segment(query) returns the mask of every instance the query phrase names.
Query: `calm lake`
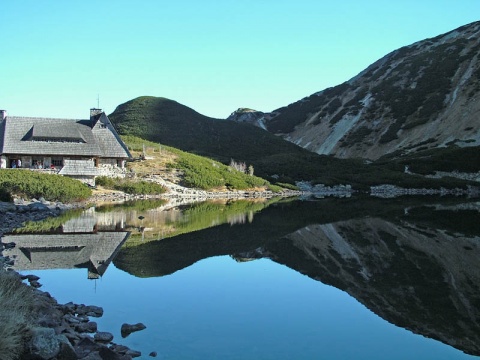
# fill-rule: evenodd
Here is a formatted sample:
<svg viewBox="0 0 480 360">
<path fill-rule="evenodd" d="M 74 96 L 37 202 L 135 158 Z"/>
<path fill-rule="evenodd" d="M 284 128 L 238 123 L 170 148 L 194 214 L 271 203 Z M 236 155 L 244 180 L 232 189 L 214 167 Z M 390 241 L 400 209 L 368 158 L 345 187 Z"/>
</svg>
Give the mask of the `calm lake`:
<svg viewBox="0 0 480 360">
<path fill-rule="evenodd" d="M 14 241 L 17 245 L 8 255 L 16 257 L 16 269 L 25 274 L 32 273 L 41 277 L 42 290 L 50 292 L 60 303 L 72 302 L 102 306 L 105 312 L 97 321 L 99 330 L 113 332 L 115 342 L 142 352 L 142 359 L 150 359 L 149 352 L 156 351 L 159 359 L 476 359 L 480 354 L 480 203 L 438 198 L 411 198 L 387 200 L 368 198 L 332 199 L 308 201 L 278 199 L 249 201 L 217 201 L 178 206 L 145 201 L 78 211 L 38 224 L 30 224 L 20 233 L 6 236 L 4 242 Z M 145 323 L 146 329 L 122 339 L 119 328 L 124 323 Z"/>
</svg>

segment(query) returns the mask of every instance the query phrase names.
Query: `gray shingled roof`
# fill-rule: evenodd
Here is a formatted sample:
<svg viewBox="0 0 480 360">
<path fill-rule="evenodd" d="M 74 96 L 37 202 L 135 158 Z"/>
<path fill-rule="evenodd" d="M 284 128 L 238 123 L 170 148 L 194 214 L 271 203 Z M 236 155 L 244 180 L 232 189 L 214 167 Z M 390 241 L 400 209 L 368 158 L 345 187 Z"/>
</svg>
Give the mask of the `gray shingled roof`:
<svg viewBox="0 0 480 360">
<path fill-rule="evenodd" d="M 30 155 L 34 154 L 49 155 L 62 155 L 95 156 L 107 158 L 127 158 L 131 156 L 126 147 L 121 140 L 105 114 L 99 118 L 105 126 L 97 126 L 100 122 L 98 120 L 92 130 L 92 122 L 88 120 L 80 120 L 9 116 L 4 120 L 0 122 L 0 153 L 11 154 L 21 154 Z"/>
<path fill-rule="evenodd" d="M 78 128 L 74 128 L 68 123 L 58 123 L 53 127 L 47 123 L 42 123 L 33 125 L 31 132 L 31 136 L 29 139 L 37 140 L 42 139 L 50 139 L 54 141 L 60 139 L 65 139 L 74 142 L 78 142 L 85 143 L 86 141 Z"/>
<path fill-rule="evenodd" d="M 102 153 L 123 154 L 129 154 L 126 156 L 115 156 L 118 157 L 131 157 L 130 153 L 106 115 L 103 112 L 99 117 L 92 131 L 96 141 Z"/>
</svg>

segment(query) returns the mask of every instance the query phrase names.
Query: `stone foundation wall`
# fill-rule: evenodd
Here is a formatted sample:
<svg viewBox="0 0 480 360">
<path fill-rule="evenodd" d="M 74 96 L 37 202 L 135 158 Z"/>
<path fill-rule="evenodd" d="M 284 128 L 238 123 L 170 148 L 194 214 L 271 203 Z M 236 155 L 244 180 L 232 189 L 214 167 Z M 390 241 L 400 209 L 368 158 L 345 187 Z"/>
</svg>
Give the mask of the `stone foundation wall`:
<svg viewBox="0 0 480 360">
<path fill-rule="evenodd" d="M 107 165 L 103 164 L 105 165 L 100 165 L 98 166 L 99 176 L 104 176 L 120 178 L 125 178 L 127 172 L 125 168 L 120 168 L 115 165 Z"/>
<path fill-rule="evenodd" d="M 121 178 L 125 178 L 127 171 L 125 167 L 125 160 L 109 159 L 99 159 L 97 168 L 99 172 L 99 176 L 104 176 Z"/>
<path fill-rule="evenodd" d="M 64 175 L 69 177 L 80 181 L 86 184 L 91 186 L 95 186 L 95 177 L 93 176 L 82 176 Z"/>
</svg>

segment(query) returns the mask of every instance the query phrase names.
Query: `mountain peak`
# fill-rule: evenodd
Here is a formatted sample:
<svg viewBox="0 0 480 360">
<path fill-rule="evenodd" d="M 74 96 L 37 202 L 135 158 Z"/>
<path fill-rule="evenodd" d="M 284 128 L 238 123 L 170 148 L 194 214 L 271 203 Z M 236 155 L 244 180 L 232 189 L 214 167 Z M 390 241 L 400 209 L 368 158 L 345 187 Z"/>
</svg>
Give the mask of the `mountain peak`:
<svg viewBox="0 0 480 360">
<path fill-rule="evenodd" d="M 263 128 L 313 152 L 345 158 L 356 157 L 375 159 L 392 152 L 409 153 L 428 148 L 443 147 L 450 145 L 465 146 L 480 146 L 480 22 L 474 22 L 436 37 L 417 42 L 389 53 L 343 84 L 320 91 L 289 105 L 262 116 Z"/>
<path fill-rule="evenodd" d="M 265 130 L 264 119 L 265 113 L 255 110 L 248 108 L 240 108 L 235 111 L 231 113 L 227 120 L 236 122 L 241 123 L 246 123 L 254 125 L 259 127 Z"/>
</svg>

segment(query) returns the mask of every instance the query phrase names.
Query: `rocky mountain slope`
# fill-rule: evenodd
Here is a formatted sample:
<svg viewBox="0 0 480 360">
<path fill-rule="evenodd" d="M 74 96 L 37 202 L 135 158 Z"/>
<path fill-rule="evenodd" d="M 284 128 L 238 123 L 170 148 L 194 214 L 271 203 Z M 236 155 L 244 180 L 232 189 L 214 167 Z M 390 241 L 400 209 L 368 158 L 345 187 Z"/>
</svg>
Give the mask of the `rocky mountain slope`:
<svg viewBox="0 0 480 360">
<path fill-rule="evenodd" d="M 480 146 L 480 22 L 475 22 L 442 35 L 406 46 L 390 53 L 370 66 L 355 77 L 338 86 L 321 91 L 268 114 L 249 112 L 248 122 L 267 129 L 271 132 L 313 152 L 344 158 L 355 157 L 374 159 L 396 152 L 400 154 L 411 153 L 419 149 L 443 147 L 454 144 L 461 147 Z M 243 119 L 233 113 L 230 120 Z"/>
</svg>

